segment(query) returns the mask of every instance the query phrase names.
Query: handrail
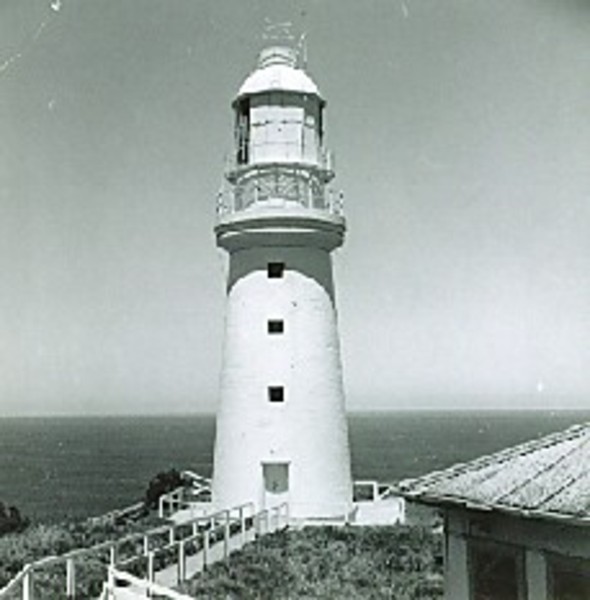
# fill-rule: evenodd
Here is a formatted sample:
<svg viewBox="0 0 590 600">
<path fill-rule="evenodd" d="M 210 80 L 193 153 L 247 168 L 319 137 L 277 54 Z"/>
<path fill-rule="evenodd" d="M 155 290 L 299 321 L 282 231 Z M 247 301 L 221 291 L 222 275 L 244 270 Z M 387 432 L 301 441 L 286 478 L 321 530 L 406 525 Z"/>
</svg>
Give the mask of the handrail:
<svg viewBox="0 0 590 600">
<path fill-rule="evenodd" d="M 31 565 L 27 563 L 23 567 L 4 587 L 0 589 L 0 598 L 10 591 L 26 577 L 31 570 Z"/>
<path fill-rule="evenodd" d="M 129 515 L 137 514 L 139 512 L 145 507 L 145 503 L 141 501 L 120 509 L 116 509 L 106 513 L 88 518 L 90 522 L 115 521 L 119 518 L 125 517 Z"/>
<path fill-rule="evenodd" d="M 194 482 L 200 483 L 201 485 L 211 487 L 211 479 L 194 472 L 190 470 L 185 470 L 181 472 L 181 477 L 185 477 L 190 479 Z"/>
<path fill-rule="evenodd" d="M 275 531 L 288 525 L 289 515 L 289 508 L 287 503 L 283 503 L 277 506 L 254 513 L 250 516 L 252 523 L 248 529 L 246 524 L 247 518 L 244 513 L 244 509 L 249 507 L 253 508 L 253 503 L 247 503 L 230 509 L 226 509 L 203 518 L 213 523 L 220 514 L 224 516 L 223 522 L 203 531 L 195 532 L 184 538 L 172 541 L 162 546 L 150 550 L 148 554 L 137 555 L 131 559 L 118 564 L 119 569 L 113 565 L 109 568 L 109 581 L 105 587 L 106 597 L 110 598 L 109 592 L 113 593 L 116 586 L 115 580 L 119 579 L 131 582 L 144 589 L 148 595 L 152 592 L 163 595 L 169 598 L 186 598 L 182 596 L 175 596 L 175 591 L 154 582 L 156 574 L 154 569 L 155 559 L 159 554 L 176 548 L 178 553 L 174 563 L 177 567 L 177 582 L 182 582 L 187 578 L 186 561 L 186 545 L 200 538 L 202 539 L 203 569 L 209 564 L 208 559 L 209 553 L 212 549 L 210 534 L 218 529 L 223 529 L 223 536 L 212 543 L 221 543 L 223 548 L 222 556 L 225 560 L 229 555 L 231 548 L 230 539 L 240 536 L 239 548 L 247 542 L 247 530 L 254 528 L 256 537 Z M 138 578 L 122 570 L 121 565 L 147 559 L 147 578 Z M 240 530 L 232 535 L 230 531 L 231 523 L 241 523 Z M 238 518 L 232 518 L 232 512 L 239 512 Z"/>
<path fill-rule="evenodd" d="M 158 500 L 158 513 L 161 518 L 165 518 L 165 508 L 167 504 L 169 511 L 180 510 L 192 501 L 198 500 L 200 494 L 211 494 L 211 484 L 210 480 L 189 471 L 183 471 L 181 475 L 188 478 L 192 479 L 192 485 L 189 489 L 184 486 L 180 486 L 172 490 L 161 495 Z M 186 498 L 187 494 L 190 497 Z"/>
<path fill-rule="evenodd" d="M 360 500 L 361 501 L 371 501 L 373 502 L 387 499 L 392 493 L 396 491 L 394 483 L 381 483 L 376 480 L 358 480 L 353 482 L 353 488 L 362 487 L 366 487 L 371 488 L 372 499 Z"/>
<path fill-rule="evenodd" d="M 193 520 L 177 526 L 165 527 L 156 533 L 161 533 L 167 530 L 171 530 L 177 527 L 186 526 L 194 523 L 198 525 L 201 520 L 210 526 L 207 531 L 212 531 L 216 528 L 240 522 L 242 518 L 245 519 L 249 517 L 243 515 L 244 509 L 251 508 L 251 513 L 250 518 L 255 518 L 254 505 L 251 501 L 231 508 L 218 511 L 209 515 L 197 517 Z M 144 544 L 144 553 L 133 556 L 127 559 L 117 561 L 117 564 L 122 565 L 132 564 L 138 560 L 145 558 L 147 550 L 156 553 L 171 549 L 179 545 L 180 543 L 192 541 L 203 535 L 206 532 L 196 531 L 193 529 L 193 533 L 188 536 L 178 540 L 170 538 L 168 542 L 154 548 L 149 548 L 149 544 Z M 239 516 L 235 517 L 231 516 L 236 510 Z M 219 520 L 223 520 L 221 524 L 214 523 Z M 152 529 L 152 534 L 156 531 Z"/>
<path fill-rule="evenodd" d="M 162 525 L 143 532 L 134 533 L 115 540 L 108 540 L 87 548 L 77 548 L 60 555 L 49 555 L 25 565 L 0 591 L 0 600 L 9 591 L 24 580 L 36 569 L 46 567 L 53 564 L 66 563 L 76 558 L 90 554 L 94 554 L 103 550 L 109 550 L 111 563 L 115 562 L 117 558 L 117 549 L 122 545 L 133 541 L 144 540 L 144 549 L 149 546 L 149 540 L 152 536 L 166 532 L 173 532 L 178 528 L 196 524 L 203 521 L 210 522 L 223 517 L 227 510 L 222 510 L 210 515 L 196 517 L 180 524 Z M 253 514 L 254 505 L 250 502 L 232 508 L 237 509 L 250 507 Z"/>
<path fill-rule="evenodd" d="M 23 588 L 23 598 L 31 598 L 32 582 L 31 576 L 34 570 L 58 563 L 66 563 L 66 580 L 67 594 L 75 596 L 74 558 L 108 548 L 111 552 L 110 558 L 111 564 L 107 567 L 109 575 L 108 582 L 105 586 L 106 598 L 115 586 L 115 580 L 124 580 L 145 589 L 147 594 L 155 593 L 174 600 L 183 600 L 187 597 L 153 581 L 154 556 L 174 548 L 178 549 L 177 565 L 185 560 L 185 545 L 202 537 L 204 550 L 209 547 L 211 532 L 223 528 L 223 556 L 228 557 L 230 550 L 230 538 L 240 535 L 240 547 L 247 542 L 246 530 L 254 528 L 256 537 L 275 531 L 288 525 L 289 509 L 287 502 L 255 513 L 253 503 L 249 502 L 202 517 L 195 518 L 191 523 L 205 522 L 210 526 L 203 531 L 193 530 L 191 534 L 177 541 L 172 534 L 167 543 L 152 549 L 149 548 L 149 535 L 169 531 L 174 532 L 177 525 L 158 527 L 143 533 L 133 534 L 117 540 L 104 542 L 88 548 L 79 548 L 64 554 L 44 557 L 32 563 L 26 564 L 17 575 L 0 590 L 0 599 L 22 582 Z M 144 552 L 128 559 L 116 562 L 116 548 L 125 542 L 144 538 Z M 130 574 L 119 567 L 144 559 L 148 559 L 148 579 L 142 579 Z M 240 530 L 232 535 L 230 528 L 232 523 L 240 523 Z M 181 578 L 186 575 L 184 563 L 179 571 Z M 250 527 L 246 525 L 248 519 L 252 520 Z M 250 508 L 250 516 L 245 513 Z M 237 512 L 237 517 L 232 516 Z"/>
</svg>

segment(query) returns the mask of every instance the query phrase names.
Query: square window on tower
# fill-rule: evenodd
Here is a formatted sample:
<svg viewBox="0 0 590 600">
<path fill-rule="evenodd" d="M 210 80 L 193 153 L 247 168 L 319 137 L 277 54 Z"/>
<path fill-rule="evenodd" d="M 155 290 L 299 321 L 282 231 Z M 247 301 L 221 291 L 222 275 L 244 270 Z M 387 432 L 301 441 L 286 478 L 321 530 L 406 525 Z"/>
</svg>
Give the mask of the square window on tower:
<svg viewBox="0 0 590 600">
<path fill-rule="evenodd" d="M 285 266 L 284 262 L 270 262 L 267 266 L 267 270 L 268 278 L 282 278 L 284 274 Z"/>
<path fill-rule="evenodd" d="M 268 389 L 268 400 L 271 402 L 284 402 L 284 386 L 269 386 Z"/>
<path fill-rule="evenodd" d="M 269 334 L 282 334 L 284 331 L 284 320 L 272 319 L 274 320 L 268 320 L 267 325 L 267 330 Z"/>
</svg>

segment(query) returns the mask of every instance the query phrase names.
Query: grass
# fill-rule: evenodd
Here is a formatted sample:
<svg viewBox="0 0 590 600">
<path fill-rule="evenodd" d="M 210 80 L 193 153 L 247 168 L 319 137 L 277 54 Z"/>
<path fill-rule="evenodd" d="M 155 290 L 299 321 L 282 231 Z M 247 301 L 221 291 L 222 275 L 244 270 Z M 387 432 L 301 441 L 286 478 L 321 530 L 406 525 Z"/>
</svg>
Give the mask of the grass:
<svg viewBox="0 0 590 600">
<path fill-rule="evenodd" d="M 216 563 L 205 573 L 197 576 L 183 586 L 181 590 L 192 596 L 226 600 L 235 599 L 331 599 L 348 598 L 363 599 L 394 598 L 398 600 L 440 600 L 442 596 L 442 542 L 440 534 L 434 534 L 430 528 L 417 526 L 388 526 L 384 527 L 350 527 L 342 528 L 316 527 L 295 531 L 285 531 L 271 534 L 231 555 L 227 563 Z"/>
</svg>

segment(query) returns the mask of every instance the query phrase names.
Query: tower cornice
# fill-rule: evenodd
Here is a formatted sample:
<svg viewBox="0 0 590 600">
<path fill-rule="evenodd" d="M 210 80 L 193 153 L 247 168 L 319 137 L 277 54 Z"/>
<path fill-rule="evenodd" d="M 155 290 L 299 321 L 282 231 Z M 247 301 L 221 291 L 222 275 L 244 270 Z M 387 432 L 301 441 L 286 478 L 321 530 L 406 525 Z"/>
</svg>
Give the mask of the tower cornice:
<svg viewBox="0 0 590 600">
<path fill-rule="evenodd" d="M 288 208 L 282 207 L 268 207 L 229 214 L 219 218 L 215 228 L 217 245 L 230 252 L 246 248 L 260 246 L 311 246 L 331 251 L 343 244 L 347 224 L 343 216 L 324 211 L 297 207 Z"/>
</svg>

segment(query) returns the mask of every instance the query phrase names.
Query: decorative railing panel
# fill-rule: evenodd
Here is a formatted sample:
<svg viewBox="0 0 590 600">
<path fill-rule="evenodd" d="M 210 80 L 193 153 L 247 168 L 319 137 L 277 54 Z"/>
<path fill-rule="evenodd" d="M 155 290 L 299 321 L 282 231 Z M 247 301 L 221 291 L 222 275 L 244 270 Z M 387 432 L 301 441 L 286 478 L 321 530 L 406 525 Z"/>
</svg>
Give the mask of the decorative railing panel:
<svg viewBox="0 0 590 600">
<path fill-rule="evenodd" d="M 232 186 L 224 186 L 218 195 L 217 212 L 219 216 L 235 213 L 255 207 L 274 206 L 278 203 L 283 203 L 287 205 L 297 205 L 303 208 L 326 212 L 330 214 L 343 215 L 343 199 L 342 194 L 326 188 L 325 184 L 307 171 L 294 168 L 287 168 L 276 165 L 272 168 L 260 169 L 239 180 Z"/>
</svg>

